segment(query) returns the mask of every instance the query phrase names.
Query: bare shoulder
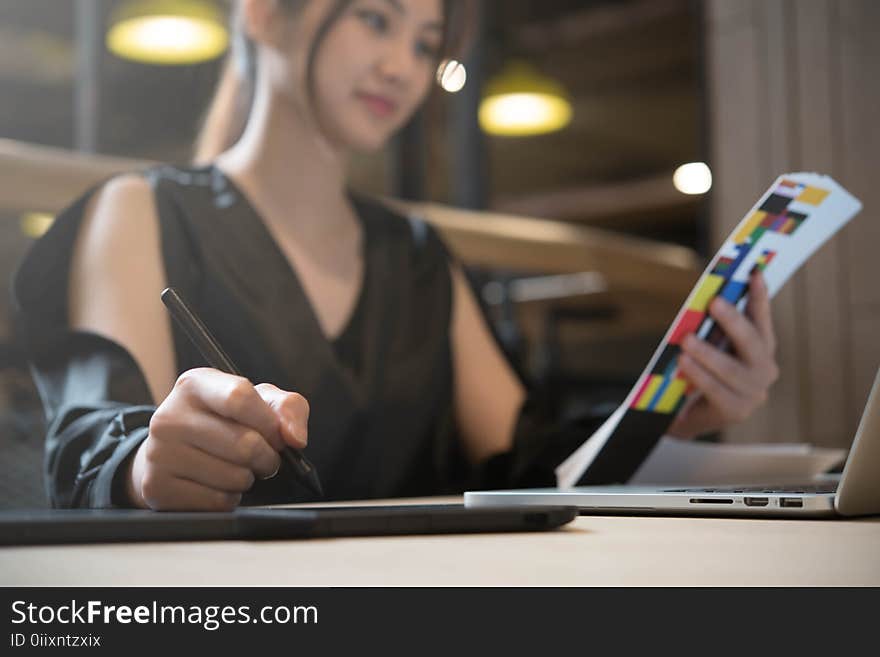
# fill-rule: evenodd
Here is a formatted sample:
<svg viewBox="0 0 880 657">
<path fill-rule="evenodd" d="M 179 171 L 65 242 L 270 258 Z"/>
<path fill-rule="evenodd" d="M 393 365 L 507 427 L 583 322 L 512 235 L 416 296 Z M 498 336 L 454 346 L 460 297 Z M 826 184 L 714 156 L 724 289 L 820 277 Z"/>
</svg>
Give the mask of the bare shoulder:
<svg viewBox="0 0 880 657">
<path fill-rule="evenodd" d="M 93 195 L 86 209 L 74 247 L 68 290 L 70 325 L 74 328 L 99 334 L 125 347 L 140 366 L 145 375 L 155 399 L 163 399 L 174 380 L 174 366 L 170 327 L 159 296 L 166 283 L 165 267 L 162 260 L 160 227 L 151 184 L 139 174 L 128 174 L 111 179 Z"/>
<path fill-rule="evenodd" d="M 95 192 L 88 205 L 75 243 L 70 275 L 69 297 L 73 323 L 91 316 L 97 308 L 110 302 L 116 305 L 161 283 L 164 278 L 164 269 L 162 265 L 158 219 L 150 185 L 145 178 L 137 174 L 125 174 L 112 179 Z"/>
<path fill-rule="evenodd" d="M 96 306 L 106 302 L 109 298 L 138 292 L 139 287 L 151 279 L 155 280 L 155 271 L 160 265 L 159 230 L 155 207 L 149 184 L 141 175 L 126 174 L 111 179 L 95 192 L 87 205 L 74 247 L 69 284 L 71 319 L 74 325 L 92 313 Z"/>
<path fill-rule="evenodd" d="M 108 181 L 96 192 L 88 205 L 80 232 L 77 248 L 89 251 L 91 256 L 111 257 L 119 251 L 108 247 L 140 244 L 142 248 L 158 238 L 158 220 L 152 190 L 148 181 L 141 175 L 132 173 L 120 175 Z"/>
</svg>

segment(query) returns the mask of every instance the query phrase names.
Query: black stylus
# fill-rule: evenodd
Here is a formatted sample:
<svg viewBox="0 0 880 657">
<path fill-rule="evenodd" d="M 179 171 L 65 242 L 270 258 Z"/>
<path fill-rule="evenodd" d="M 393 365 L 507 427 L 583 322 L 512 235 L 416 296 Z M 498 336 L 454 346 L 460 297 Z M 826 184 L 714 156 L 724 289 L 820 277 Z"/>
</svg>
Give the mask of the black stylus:
<svg viewBox="0 0 880 657">
<path fill-rule="evenodd" d="M 211 367 L 232 374 L 243 376 L 204 324 L 173 288 L 167 288 L 161 294 L 161 299 L 174 319 L 187 335 Z M 323 490 L 315 468 L 300 451 L 290 446 L 285 446 L 281 453 L 282 457 L 291 465 L 298 480 L 310 490 L 318 495 L 323 497 Z"/>
</svg>

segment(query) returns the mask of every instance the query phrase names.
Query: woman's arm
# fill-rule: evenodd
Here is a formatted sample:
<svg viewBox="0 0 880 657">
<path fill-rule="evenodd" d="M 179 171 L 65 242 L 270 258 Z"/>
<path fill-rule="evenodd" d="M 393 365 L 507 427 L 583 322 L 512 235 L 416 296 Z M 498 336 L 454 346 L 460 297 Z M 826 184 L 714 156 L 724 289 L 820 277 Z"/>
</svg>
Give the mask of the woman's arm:
<svg viewBox="0 0 880 657">
<path fill-rule="evenodd" d="M 691 437 L 746 420 L 767 398 L 768 390 L 780 373 L 775 358 L 775 338 L 767 291 L 761 275 L 756 273 L 751 280 L 753 294 L 745 317 L 718 299 L 712 304 L 711 312 L 732 341 L 737 353 L 730 355 L 698 340 L 686 340 L 681 365 L 683 373 L 693 382 L 699 392 L 682 412 L 669 430 L 672 435 Z M 462 434 L 466 453 L 474 464 L 511 448 L 518 416 L 525 398 L 525 390 L 493 339 L 463 274 L 454 264 L 451 268 L 453 284 L 452 332 L 456 419 Z"/>
<path fill-rule="evenodd" d="M 130 504 L 157 509 L 217 510 L 235 507 L 257 477 L 266 477 L 279 470 L 279 452 L 286 443 L 302 449 L 307 441 L 308 405 L 302 397 L 267 384 L 254 385 L 246 379 L 207 368 L 189 370 L 177 378 L 170 321 L 159 296 L 165 285 L 159 223 L 151 186 L 138 176 L 125 176 L 109 182 L 94 198 L 87 210 L 77 241 L 71 269 L 69 292 L 71 328 L 100 335 L 123 347 L 143 372 L 157 407 L 150 419 L 148 433 L 132 457 L 123 462 L 126 495 Z"/>
<path fill-rule="evenodd" d="M 116 342 L 128 351 L 143 372 L 154 400 L 158 404 L 169 394 L 176 377 L 170 320 L 158 295 L 166 286 L 161 254 L 159 222 L 151 188 L 143 177 L 132 174 L 110 180 L 89 202 L 76 243 L 70 271 L 69 300 L 70 325 L 73 329 L 95 333 Z"/>
<path fill-rule="evenodd" d="M 508 363 L 491 334 L 471 289 L 459 267 L 453 263 L 450 267 L 453 284 L 453 304 L 451 327 L 454 380 L 454 403 L 456 420 L 463 439 L 465 452 L 472 463 L 479 463 L 494 455 L 507 451 L 513 446 L 513 435 L 517 418 L 526 395 L 524 387 Z"/>
</svg>

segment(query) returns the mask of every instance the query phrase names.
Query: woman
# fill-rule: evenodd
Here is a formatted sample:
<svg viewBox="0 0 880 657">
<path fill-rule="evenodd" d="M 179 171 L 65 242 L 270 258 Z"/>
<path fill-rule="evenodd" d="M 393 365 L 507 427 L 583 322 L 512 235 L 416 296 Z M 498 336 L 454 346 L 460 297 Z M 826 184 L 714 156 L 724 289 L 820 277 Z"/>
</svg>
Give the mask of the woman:
<svg viewBox="0 0 880 657">
<path fill-rule="evenodd" d="M 230 509 L 239 504 L 308 499 L 281 465 L 278 452 L 286 445 L 307 449 L 330 499 L 430 494 L 483 485 L 514 485 L 535 476 L 537 462 L 549 463 L 526 391 L 496 346 L 460 269 L 429 226 L 400 217 L 378 203 L 349 194 L 345 185 L 346 157 L 352 151 L 380 149 L 424 101 L 440 58 L 448 55 L 466 20 L 461 0 L 239 0 L 236 44 L 199 142 L 199 167 L 165 167 L 115 178 L 68 209 L 29 255 L 16 280 L 17 303 L 43 399 L 52 422 L 47 441 L 47 479 L 52 503 L 61 506 L 133 506 L 157 509 Z M 763 400 L 776 371 L 767 289 L 754 279 L 750 322 L 719 301 L 711 310 L 739 350 L 735 358 L 697 342 L 685 344 L 684 371 L 703 394 L 672 426 L 675 435 L 692 436 L 746 418 Z M 158 295 L 169 284 L 183 291 L 248 379 L 204 368 L 198 354 L 170 322 Z"/>
</svg>

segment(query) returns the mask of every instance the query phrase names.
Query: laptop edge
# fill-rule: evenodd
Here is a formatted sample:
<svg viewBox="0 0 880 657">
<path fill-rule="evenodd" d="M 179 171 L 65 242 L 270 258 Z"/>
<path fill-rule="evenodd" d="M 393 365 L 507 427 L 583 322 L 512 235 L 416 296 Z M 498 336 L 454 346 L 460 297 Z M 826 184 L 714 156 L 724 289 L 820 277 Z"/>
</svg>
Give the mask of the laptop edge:
<svg viewBox="0 0 880 657">
<path fill-rule="evenodd" d="M 469 491 L 465 493 L 465 506 L 554 505 L 577 506 L 582 513 L 595 514 L 737 516 L 788 517 L 830 517 L 880 514 L 880 370 L 878 370 L 836 491 L 819 493 L 770 491 L 772 485 L 763 490 L 754 486 L 693 487 L 655 486 L 589 486 L 566 489 L 553 488 L 485 491 Z"/>
</svg>

